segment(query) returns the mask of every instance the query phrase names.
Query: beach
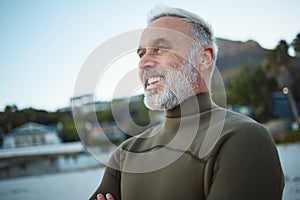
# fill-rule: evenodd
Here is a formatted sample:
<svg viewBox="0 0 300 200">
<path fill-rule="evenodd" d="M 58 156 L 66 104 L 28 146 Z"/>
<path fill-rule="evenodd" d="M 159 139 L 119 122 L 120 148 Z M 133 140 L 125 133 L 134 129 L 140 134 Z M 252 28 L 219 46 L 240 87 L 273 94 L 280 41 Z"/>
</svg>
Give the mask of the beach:
<svg viewBox="0 0 300 200">
<path fill-rule="evenodd" d="M 36 200 L 40 199 L 47 200 L 51 200 L 55 199 L 62 200 L 68 200 L 72 199 L 79 200 L 86 200 L 95 190 L 102 178 L 104 170 L 105 169 L 102 167 L 97 168 L 52 174 L 15 178 L 0 180 L 0 194 L 1 200 Z M 289 145 L 281 145 L 277 146 L 282 164 L 282 166 L 285 176 L 285 186 L 283 200 L 300 200 L 300 161 L 299 157 L 300 153 L 300 144 L 291 144 Z"/>
</svg>

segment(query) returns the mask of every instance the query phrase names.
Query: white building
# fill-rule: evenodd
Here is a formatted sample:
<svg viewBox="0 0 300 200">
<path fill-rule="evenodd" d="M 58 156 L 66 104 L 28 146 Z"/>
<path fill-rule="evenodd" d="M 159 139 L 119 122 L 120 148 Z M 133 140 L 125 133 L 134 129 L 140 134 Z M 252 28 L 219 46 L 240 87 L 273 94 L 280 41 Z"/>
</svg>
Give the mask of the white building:
<svg viewBox="0 0 300 200">
<path fill-rule="evenodd" d="M 7 134 L 3 135 L 3 148 L 9 148 L 25 146 L 41 145 L 46 144 L 56 144 L 61 142 L 61 141 L 58 135 L 59 130 L 57 126 L 48 126 L 32 122 L 28 122 L 14 129 L 10 132 Z"/>
</svg>

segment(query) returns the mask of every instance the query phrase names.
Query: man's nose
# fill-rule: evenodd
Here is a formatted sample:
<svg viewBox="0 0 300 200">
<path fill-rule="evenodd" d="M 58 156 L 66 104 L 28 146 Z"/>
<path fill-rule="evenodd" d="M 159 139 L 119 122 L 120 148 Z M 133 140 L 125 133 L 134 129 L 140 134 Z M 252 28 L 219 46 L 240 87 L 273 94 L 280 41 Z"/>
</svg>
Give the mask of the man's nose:
<svg viewBox="0 0 300 200">
<path fill-rule="evenodd" d="M 142 70 L 146 70 L 152 68 L 156 65 L 156 62 L 154 56 L 153 57 L 152 53 L 149 52 L 148 54 L 148 52 L 140 59 L 139 64 L 139 68 Z"/>
</svg>

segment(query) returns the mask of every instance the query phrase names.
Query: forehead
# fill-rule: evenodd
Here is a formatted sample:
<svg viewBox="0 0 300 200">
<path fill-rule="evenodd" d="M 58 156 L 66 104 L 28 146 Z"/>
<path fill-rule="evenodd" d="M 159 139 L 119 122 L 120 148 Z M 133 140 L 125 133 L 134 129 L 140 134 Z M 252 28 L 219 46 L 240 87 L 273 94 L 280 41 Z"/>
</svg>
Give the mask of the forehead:
<svg viewBox="0 0 300 200">
<path fill-rule="evenodd" d="M 169 42 L 173 43 L 183 41 L 186 43 L 191 43 L 188 41 L 192 41 L 192 30 L 190 25 L 182 19 L 177 17 L 163 17 L 156 20 L 148 25 L 143 32 L 142 37 L 141 35 L 140 46 L 154 45 L 153 44 L 153 43 L 162 42 Z"/>
</svg>

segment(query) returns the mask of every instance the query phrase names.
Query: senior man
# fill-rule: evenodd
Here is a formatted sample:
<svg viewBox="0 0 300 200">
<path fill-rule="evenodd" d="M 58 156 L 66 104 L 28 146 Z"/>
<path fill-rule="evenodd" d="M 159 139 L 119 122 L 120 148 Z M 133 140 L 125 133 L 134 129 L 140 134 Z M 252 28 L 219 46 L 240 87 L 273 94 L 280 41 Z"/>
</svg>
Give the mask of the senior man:
<svg viewBox="0 0 300 200">
<path fill-rule="evenodd" d="M 282 170 L 275 144 L 269 134 L 264 127 L 248 117 L 226 110 L 214 104 L 211 98 L 211 79 L 217 56 L 217 47 L 211 27 L 199 16 L 181 9 L 165 7 L 158 7 L 150 12 L 147 28 L 143 32 L 137 52 L 140 58 L 139 67 L 139 75 L 144 86 L 145 96 L 144 102 L 150 110 L 165 110 L 165 118 L 164 122 L 145 131 L 141 134 L 122 143 L 113 154 L 105 171 L 102 182 L 91 198 L 101 200 L 183 200 L 205 200 L 240 200 L 251 199 L 274 200 L 281 199 L 284 183 Z"/>
</svg>

